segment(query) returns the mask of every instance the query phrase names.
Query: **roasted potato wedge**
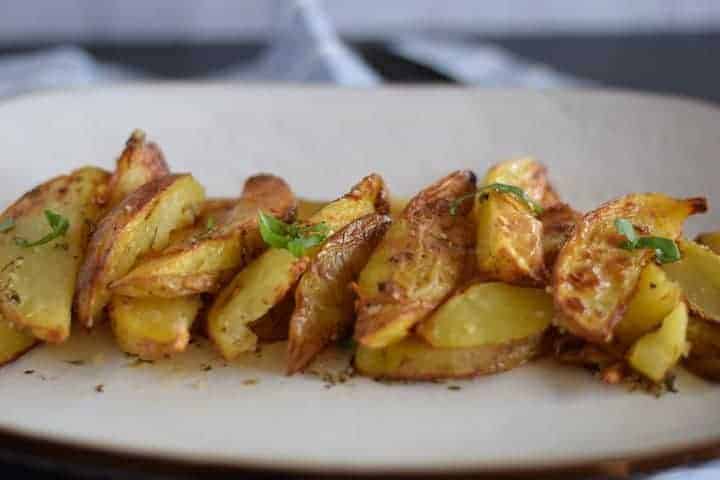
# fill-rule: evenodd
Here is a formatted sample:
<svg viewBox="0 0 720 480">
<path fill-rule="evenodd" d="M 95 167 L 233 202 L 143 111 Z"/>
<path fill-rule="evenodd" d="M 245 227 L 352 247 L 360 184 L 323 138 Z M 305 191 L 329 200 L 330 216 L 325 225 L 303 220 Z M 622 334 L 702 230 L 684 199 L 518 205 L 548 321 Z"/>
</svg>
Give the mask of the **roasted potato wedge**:
<svg viewBox="0 0 720 480">
<path fill-rule="evenodd" d="M 636 229 L 644 234 L 677 239 L 681 233 L 683 223 L 689 215 L 706 211 L 707 205 L 704 198 L 675 199 L 662 194 L 650 193 L 628 195 L 607 203 L 584 216 L 560 251 L 554 268 L 553 285 L 555 303 L 559 314 L 556 318 L 557 323 L 574 334 L 593 342 L 609 342 L 612 338 L 614 328 L 623 316 L 639 281 L 642 270 L 653 259 L 655 252 L 648 250 L 627 250 L 622 248 L 625 238 L 616 231 L 614 220 L 624 218 L 633 223 Z"/>
<path fill-rule="evenodd" d="M 483 279 L 502 281 L 508 283 L 539 286 L 545 282 L 547 277 L 543 255 L 543 225 L 526 206 L 510 195 L 494 192 L 490 192 L 476 198 L 474 213 L 477 231 L 476 253 L 479 273 Z M 489 170 L 481 186 L 497 183 L 512 185 L 521 188 L 532 200 L 541 203 L 549 185 L 545 167 L 530 157 L 502 162 Z"/>
<path fill-rule="evenodd" d="M 688 319 L 687 307 L 684 302 L 680 302 L 663 320 L 661 326 L 658 330 L 645 334 L 637 340 L 628 353 L 627 359 L 630 366 L 651 380 L 657 383 L 661 382 L 678 362 L 688 349 L 686 338 Z"/>
<path fill-rule="evenodd" d="M 288 373 L 292 374 L 305 368 L 329 343 L 349 334 L 354 320 L 354 295 L 350 287 L 389 227 L 392 219 L 387 215 L 371 214 L 352 222 L 329 238 L 315 257 L 309 268 L 300 281 L 295 292 L 295 308 L 290 323 L 288 351 Z"/>
<path fill-rule="evenodd" d="M 199 206 L 204 199 L 204 190 L 190 174 L 166 176 L 146 184 L 127 197 L 103 218 L 91 239 L 87 256 L 78 276 L 78 288 L 75 299 L 75 312 L 82 325 L 90 328 L 110 299 L 110 284 L 125 275 L 135 264 L 139 257 L 149 252 L 162 250 L 168 245 L 170 231 L 193 223 Z"/>
<path fill-rule="evenodd" d="M 708 233 L 703 233 L 697 236 L 696 242 L 707 247 L 716 254 L 720 255 L 720 232 L 712 232 Z"/>
<path fill-rule="evenodd" d="M 583 216 L 566 204 L 562 203 L 556 203 L 544 209 L 544 210 L 538 218 L 542 224 L 543 233 L 542 242 L 544 263 L 547 271 L 552 271 L 554 265 L 560 250 L 571 234 L 576 225 Z"/>
<path fill-rule="evenodd" d="M 421 321 L 440 304 L 455 289 L 468 273 L 468 253 L 472 248 L 474 235 L 469 220 L 470 203 L 464 201 L 456 215 L 451 214 L 450 206 L 453 201 L 475 190 L 475 175 L 469 171 L 457 171 L 426 188 L 410 201 L 400 217 L 396 219 L 360 274 L 355 290 L 358 296 L 356 304 L 357 320 L 355 328 L 355 339 L 367 347 L 382 348 L 405 337 L 413 326 Z"/>
<path fill-rule="evenodd" d="M 124 352 L 136 355 L 143 359 L 153 360 L 184 351 L 190 339 L 190 330 L 202 305 L 199 296 L 180 297 L 171 299 L 159 298 L 137 298 L 113 296 L 109 305 L 108 312 L 115 337 L 119 346 Z"/>
<path fill-rule="evenodd" d="M 435 348 L 464 348 L 477 347 L 490 344 L 501 344 L 541 334 L 550 326 L 554 312 L 552 297 L 543 289 L 519 287 L 497 282 L 473 284 L 448 300 L 417 327 L 417 334 Z"/>
<path fill-rule="evenodd" d="M 31 334 L 18 329 L 10 322 L 0 316 L 0 366 L 4 365 L 13 361 L 21 356 L 38 343 L 38 340 Z"/>
<path fill-rule="evenodd" d="M 543 335 L 535 335 L 524 339 L 501 344 L 487 344 L 479 347 L 465 348 L 434 348 L 417 337 L 411 336 L 383 348 L 378 349 L 360 345 L 355 355 L 354 362 L 355 370 L 368 377 L 401 380 L 431 380 L 447 378 L 463 378 L 500 373 L 517 367 L 540 355 L 543 350 Z"/>
<path fill-rule="evenodd" d="M 670 279 L 678 283 L 692 312 L 699 317 L 709 321 L 720 322 L 720 256 L 716 254 L 707 247 L 694 242 L 680 239 L 677 243 L 681 252 L 681 257 L 679 261 L 663 265 L 663 269 Z"/>
<path fill-rule="evenodd" d="M 619 341 L 623 344 L 630 344 L 643 335 L 653 330 L 662 324 L 663 320 L 676 306 L 682 300 L 682 292 L 678 284 L 670 280 L 661 267 L 653 262 L 649 264 L 643 269 L 635 291 L 630 300 L 626 312 L 616 327 L 614 333 Z"/>
<path fill-rule="evenodd" d="M 99 195 L 106 184 L 109 175 L 104 171 L 96 168 L 83 168 L 68 175 L 55 178 L 39 186 L 23 196 L 2 215 L 0 221 L 14 221 L 14 227 L 0 234 L 0 310 L 3 316 L 18 327 L 28 329 L 36 338 L 49 342 L 56 343 L 64 341 L 70 334 L 72 300 L 78 271 L 85 255 L 90 230 L 100 215 Z M 45 212 L 52 212 L 65 218 L 69 225 L 65 233 L 52 241 L 32 247 L 18 245 L 18 239 L 35 241 L 44 237 L 52 230 Z"/>
<path fill-rule="evenodd" d="M 314 247 L 307 252 L 307 257 L 297 258 L 286 250 L 273 248 L 268 250 L 251 262 L 235 276 L 231 283 L 222 290 L 215 300 L 208 314 L 208 335 L 217 346 L 224 358 L 231 359 L 244 352 L 255 350 L 258 338 L 249 326 L 261 318 L 275 305 L 284 299 L 295 285 L 320 247 Z M 388 212 L 387 193 L 384 182 L 380 176 L 373 174 L 365 178 L 351 189 L 349 193 L 324 207 L 309 219 L 309 223 L 316 224 L 324 222 L 327 226 L 331 235 L 356 219 L 375 212 L 384 213 Z"/>
<path fill-rule="evenodd" d="M 691 346 L 689 354 L 684 362 L 685 366 L 694 373 L 705 379 L 720 382 L 720 325 L 702 320 L 702 319 L 691 317 L 689 320 L 687 332 L 687 339 Z"/>
<path fill-rule="evenodd" d="M 146 135 L 143 130 L 135 129 L 126 143 L 125 148 L 116 162 L 116 169 L 109 181 L 104 204 L 109 209 L 114 207 L 130 194 L 146 183 L 170 174 L 170 170 L 160 149 L 155 143 L 146 142 Z"/>
<path fill-rule="evenodd" d="M 210 226 L 200 224 L 201 231 L 169 246 L 161 252 L 141 261 L 127 275 L 112 283 L 111 288 L 115 294 L 137 297 L 162 297 L 169 298 L 216 291 L 241 268 L 266 248 L 259 232 L 258 213 L 262 210 L 286 221 L 292 221 L 295 213 L 296 201 L 288 185 L 280 177 L 265 174 L 252 177 L 247 180 L 241 199 L 225 214 L 219 214 L 212 218 L 212 213 L 201 216 L 215 219 Z"/>
</svg>

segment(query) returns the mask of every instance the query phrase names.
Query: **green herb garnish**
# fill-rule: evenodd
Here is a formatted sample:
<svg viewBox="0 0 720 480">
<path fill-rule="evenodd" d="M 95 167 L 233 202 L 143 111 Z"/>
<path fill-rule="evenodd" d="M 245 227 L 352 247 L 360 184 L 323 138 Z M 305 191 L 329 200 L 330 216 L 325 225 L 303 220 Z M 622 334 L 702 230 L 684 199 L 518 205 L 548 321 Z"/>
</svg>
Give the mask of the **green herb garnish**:
<svg viewBox="0 0 720 480">
<path fill-rule="evenodd" d="M 65 235 L 70 225 L 68 219 L 59 214 L 56 213 L 49 210 L 45 210 L 45 216 L 51 229 L 51 232 L 36 241 L 30 241 L 26 239 L 18 237 L 15 238 L 15 243 L 19 246 L 25 248 L 39 246 L 50 242 L 55 239 Z"/>
<path fill-rule="evenodd" d="M 632 223 L 628 220 L 620 217 L 613 222 L 619 234 L 623 235 L 627 240 L 621 244 L 621 248 L 628 250 L 647 249 L 654 250 L 656 261 L 661 264 L 676 262 L 681 259 L 681 254 L 676 242 L 669 238 L 650 236 L 638 236 Z"/>
<path fill-rule="evenodd" d="M 535 201 L 524 191 L 518 187 L 511 185 L 500 183 L 494 183 L 478 188 L 475 192 L 461 196 L 452 202 L 450 206 L 450 214 L 455 215 L 460 204 L 467 199 L 476 196 L 483 200 L 487 198 L 489 192 L 505 193 L 513 196 L 526 205 L 533 215 L 537 216 L 543 212 L 543 208 L 539 203 Z"/>
<path fill-rule="evenodd" d="M 8 218 L 0 222 L 0 233 L 3 233 L 13 229 L 15 226 L 15 220 L 12 218 Z"/>
<path fill-rule="evenodd" d="M 286 249 L 291 252 L 294 256 L 299 257 L 303 256 L 307 249 L 319 245 L 328 237 L 329 229 L 327 225 L 323 223 L 312 225 L 305 225 L 297 223 L 289 224 L 261 211 L 259 214 L 258 221 L 261 235 L 265 243 L 275 248 L 281 248 Z"/>
<path fill-rule="evenodd" d="M 206 228 L 207 232 L 213 231 L 215 229 L 216 225 L 216 221 L 214 217 L 212 216 L 211 216 L 207 219 Z"/>
</svg>

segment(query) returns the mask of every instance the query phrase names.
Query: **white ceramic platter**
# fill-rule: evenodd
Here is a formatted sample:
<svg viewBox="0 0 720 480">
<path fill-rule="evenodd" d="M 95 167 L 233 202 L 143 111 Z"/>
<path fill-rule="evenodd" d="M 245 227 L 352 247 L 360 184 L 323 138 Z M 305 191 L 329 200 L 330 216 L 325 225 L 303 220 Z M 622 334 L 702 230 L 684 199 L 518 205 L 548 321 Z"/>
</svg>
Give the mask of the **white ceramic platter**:
<svg viewBox="0 0 720 480">
<path fill-rule="evenodd" d="M 680 393 L 659 398 L 601 385 L 587 373 L 544 362 L 497 376 L 447 384 L 386 385 L 359 378 L 328 389 L 318 376 L 283 376 L 283 344 L 264 349 L 261 359 L 252 354 L 226 366 L 205 344 L 174 360 L 136 366 L 115 348 L 108 334 L 102 330 L 91 335 L 78 334 L 63 346 L 38 348 L 0 371 L 0 430 L 10 434 L 175 462 L 199 462 L 229 466 L 321 471 L 388 472 L 448 472 L 544 468 L 655 455 L 720 442 L 720 389 L 684 373 L 678 380 Z M 711 204 L 720 204 L 720 109 L 690 101 L 633 94 L 589 91 L 538 92 L 416 88 L 363 90 L 293 87 L 217 85 L 156 85 L 41 94 L 13 99 L 0 104 L 0 200 L 6 204 L 42 180 L 86 163 L 110 167 L 132 128 L 141 127 L 162 146 L 174 171 L 192 171 L 213 196 L 238 193 L 242 180 L 253 172 L 268 171 L 283 175 L 301 196 L 332 199 L 370 171 L 382 172 L 394 192 L 405 196 L 455 168 L 471 168 L 481 174 L 491 163 L 521 154 L 532 154 L 547 164 L 560 193 L 582 210 L 625 192 L 656 190 L 682 196 L 708 195 Z M 720 225 L 718 210 L 690 221 L 690 233 Z M 328 355 L 322 368 L 342 367 L 342 360 Z M 80 367 L 66 361 L 85 360 Z"/>
</svg>

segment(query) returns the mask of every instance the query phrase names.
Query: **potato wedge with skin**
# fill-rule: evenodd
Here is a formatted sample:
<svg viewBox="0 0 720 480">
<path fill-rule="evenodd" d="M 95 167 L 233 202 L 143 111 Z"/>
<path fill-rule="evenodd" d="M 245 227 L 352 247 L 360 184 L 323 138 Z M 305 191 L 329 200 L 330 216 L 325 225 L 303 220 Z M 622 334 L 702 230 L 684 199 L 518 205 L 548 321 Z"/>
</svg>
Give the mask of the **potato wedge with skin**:
<svg viewBox="0 0 720 480">
<path fill-rule="evenodd" d="M 542 240 L 543 254 L 545 266 L 548 272 L 552 271 L 554 265 L 560 250 L 571 234 L 573 229 L 583 216 L 566 204 L 562 203 L 556 203 L 546 208 L 538 218 L 542 224 L 543 235 Z"/>
<path fill-rule="evenodd" d="M 642 336 L 631 348 L 627 357 L 629 365 L 634 369 L 656 383 L 661 382 L 678 362 L 687 350 L 686 336 L 688 320 L 687 306 L 681 301 L 663 321 L 660 329 Z"/>
<path fill-rule="evenodd" d="M 696 242 L 707 247 L 716 254 L 720 255 L 720 232 L 711 232 L 707 233 L 702 233 L 696 237 Z"/>
<path fill-rule="evenodd" d="M 519 200 L 507 194 L 494 192 L 476 197 L 474 213 L 477 229 L 476 253 L 479 273 L 482 278 L 488 280 L 499 280 L 507 283 L 538 286 L 542 285 L 547 277 L 543 255 L 543 226 L 540 220 Z M 542 202 L 548 188 L 547 176 L 545 167 L 530 157 L 502 162 L 489 170 L 481 186 L 497 183 L 512 185 L 521 188 L 530 198 L 538 203 Z"/>
<path fill-rule="evenodd" d="M 234 277 L 231 283 L 222 290 L 215 300 L 208 314 L 208 335 L 217 346 L 224 358 L 231 359 L 244 352 L 256 349 L 258 338 L 249 326 L 261 318 L 274 306 L 284 299 L 295 285 L 320 247 L 316 246 L 308 250 L 304 258 L 296 258 L 288 250 L 272 248 L 266 251 L 250 263 Z M 358 218 L 376 212 L 388 212 L 387 193 L 384 182 L 379 175 L 373 174 L 365 178 L 351 189 L 349 193 L 324 207 L 307 221 L 312 224 L 325 223 L 329 230 L 329 236 Z"/>
<path fill-rule="evenodd" d="M 75 289 L 78 271 L 85 255 L 90 233 L 101 212 L 98 198 L 109 177 L 106 171 L 95 168 L 83 168 L 68 175 L 55 178 L 43 184 L 26 194 L 5 212 L 0 221 L 14 219 L 14 228 L 0 234 L 0 310 L 5 318 L 20 328 L 26 329 L 39 339 L 49 342 L 56 343 L 66 340 L 70 333 L 72 300 Z M 67 219 L 69 226 L 65 234 L 45 244 L 32 247 L 24 247 L 17 244 L 16 239 L 35 241 L 47 235 L 51 230 L 44 211 L 51 211 Z"/>
<path fill-rule="evenodd" d="M 349 334 L 354 320 L 354 295 L 350 287 L 389 227 L 392 221 L 388 215 L 372 214 L 358 219 L 340 230 L 327 240 L 300 281 L 295 292 L 295 308 L 290 322 L 288 352 L 288 375 L 304 369 L 329 343 Z"/>
<path fill-rule="evenodd" d="M 614 332 L 618 340 L 623 344 L 630 344 L 643 335 L 651 331 L 662 324 L 663 319 L 671 312 L 682 299 L 682 292 L 678 284 L 670 280 L 664 272 L 662 268 L 653 262 L 649 264 L 643 269 L 636 289 L 632 296 L 624 316 L 615 328 Z"/>
<path fill-rule="evenodd" d="M 503 344 L 491 344 L 470 348 L 434 348 L 417 337 L 411 336 L 384 348 L 376 349 L 360 345 L 355 355 L 354 362 L 355 369 L 361 374 L 369 377 L 396 380 L 432 380 L 448 378 L 463 378 L 500 373 L 520 366 L 540 355 L 543 351 L 543 335 L 537 335 Z"/>
<path fill-rule="evenodd" d="M 138 258 L 151 251 L 160 251 L 168 245 L 170 232 L 193 223 L 199 206 L 204 199 L 204 190 L 190 174 L 167 176 L 144 185 L 130 195 L 105 216 L 92 236 L 85 261 L 78 277 L 78 288 L 75 299 L 75 312 L 82 325 L 91 328 L 110 298 L 109 284 L 125 275 L 135 264 Z"/>
<path fill-rule="evenodd" d="M 559 253 L 555 266 L 552 284 L 558 314 L 556 318 L 558 325 L 591 342 L 609 342 L 612 338 L 614 328 L 622 318 L 639 281 L 642 270 L 654 258 L 655 252 L 648 250 L 626 250 L 621 247 L 626 239 L 617 232 L 614 221 L 621 218 L 629 220 L 641 234 L 677 239 L 680 235 L 684 221 L 690 215 L 707 211 L 705 198 L 677 199 L 656 193 L 643 194 L 631 194 L 612 201 L 585 215 Z"/>
<path fill-rule="evenodd" d="M 687 339 L 691 346 L 690 351 L 684 363 L 687 369 L 701 377 L 713 381 L 720 382 L 720 325 L 702 320 L 702 319 L 691 317 L 689 320 L 687 332 Z"/>
<path fill-rule="evenodd" d="M 153 360 L 184 351 L 190 339 L 190 330 L 202 305 L 201 299 L 197 296 L 181 297 L 172 299 L 154 298 L 136 298 L 117 296 L 113 296 L 108 309 L 112 327 L 118 345 L 124 352 L 136 355 L 143 359 Z"/>
<path fill-rule="evenodd" d="M 170 170 L 160 149 L 155 143 L 146 142 L 146 136 L 144 131 L 138 129 L 133 132 L 127 141 L 126 146 L 117 161 L 116 169 L 108 184 L 105 204 L 106 208 L 111 209 L 119 203 L 127 196 L 143 185 L 149 182 L 170 174 Z"/>
<path fill-rule="evenodd" d="M 684 295 L 691 311 L 699 317 L 709 321 L 720 322 L 720 256 L 716 254 L 706 247 L 694 242 L 680 239 L 678 245 L 682 256 L 679 261 L 663 265 L 663 269 L 670 279 L 678 284 Z"/>
<path fill-rule="evenodd" d="M 417 334 L 435 348 L 469 348 L 492 344 L 500 344 L 541 334 L 550 326 L 554 312 L 552 297 L 543 289 L 520 287 L 497 282 L 475 284 L 450 298 L 417 327 Z"/>
<path fill-rule="evenodd" d="M 233 208 L 226 213 L 214 217 L 210 230 L 205 219 L 205 225 L 199 225 L 201 232 L 169 246 L 162 251 L 142 260 L 126 275 L 111 285 L 113 292 L 120 295 L 138 297 L 160 297 L 169 298 L 216 291 L 241 268 L 265 249 L 266 245 L 260 235 L 258 224 L 258 212 L 263 211 L 286 221 L 292 221 L 295 213 L 296 200 L 288 185 L 281 178 L 265 174 L 248 178 L 242 196 Z"/>
<path fill-rule="evenodd" d="M 20 330 L 4 318 L 0 316 L 0 367 L 15 360 L 34 347 L 39 341 L 31 334 Z"/>
<path fill-rule="evenodd" d="M 404 338 L 411 328 L 425 318 L 455 289 L 468 273 L 468 255 L 472 250 L 474 234 L 472 224 L 468 221 L 470 202 L 464 202 L 454 216 L 450 211 L 450 206 L 453 201 L 475 190 L 475 175 L 469 171 L 457 171 L 426 188 L 411 200 L 400 217 L 396 219 L 360 274 L 355 289 L 358 296 L 356 303 L 357 322 L 355 328 L 355 339 L 364 345 L 373 348 L 381 348 Z"/>
</svg>

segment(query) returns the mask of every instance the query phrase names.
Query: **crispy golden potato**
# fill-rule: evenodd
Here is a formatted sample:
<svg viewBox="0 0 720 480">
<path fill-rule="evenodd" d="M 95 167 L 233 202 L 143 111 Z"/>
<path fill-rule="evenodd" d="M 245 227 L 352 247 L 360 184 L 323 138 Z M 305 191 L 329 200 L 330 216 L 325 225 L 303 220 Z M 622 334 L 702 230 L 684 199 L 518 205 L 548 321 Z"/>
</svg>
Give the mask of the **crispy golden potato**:
<svg viewBox="0 0 720 480">
<path fill-rule="evenodd" d="M 292 221 L 296 206 L 296 200 L 288 185 L 281 178 L 265 174 L 248 178 L 241 198 L 232 209 L 223 214 L 223 206 L 200 217 L 206 223 L 195 227 L 198 232 L 139 262 L 133 270 L 110 286 L 114 293 L 126 296 L 141 297 L 160 297 L 169 298 L 216 291 L 241 268 L 266 248 L 258 229 L 258 213 L 262 210 L 285 221 Z M 213 219 L 208 228 L 209 217 Z"/>
<path fill-rule="evenodd" d="M 707 233 L 703 233 L 697 236 L 696 242 L 707 247 L 716 254 L 720 255 L 720 232 L 711 232 Z"/>
<path fill-rule="evenodd" d="M 391 219 L 388 215 L 372 214 L 358 219 L 340 230 L 327 240 L 300 281 L 295 292 L 295 308 L 290 323 L 288 351 L 288 374 L 303 370 L 329 343 L 349 334 L 354 320 L 354 295 L 350 286 L 367 262 L 371 254 L 391 224 Z"/>
<path fill-rule="evenodd" d="M 557 323 L 574 334 L 593 342 L 607 342 L 611 340 L 615 326 L 623 316 L 639 280 L 643 269 L 653 258 L 656 253 L 648 249 L 638 250 L 626 250 L 621 247 L 626 239 L 616 231 L 614 220 L 624 218 L 633 223 L 636 229 L 644 234 L 677 239 L 681 233 L 683 223 L 689 215 L 706 211 L 707 205 L 704 198 L 675 199 L 662 194 L 650 193 L 646 194 L 631 194 L 605 204 L 596 210 L 585 215 L 559 253 L 555 266 L 553 278 L 553 288 L 556 307 L 559 314 L 556 319 Z"/>
<path fill-rule="evenodd" d="M 556 203 L 546 208 L 538 218 L 542 224 L 543 234 L 542 240 L 543 254 L 545 266 L 548 272 L 552 271 L 554 265 L 560 250 L 571 234 L 576 225 L 582 217 L 582 214 L 572 209 L 569 205 L 562 203 Z"/>
<path fill-rule="evenodd" d="M 720 323 L 720 257 L 708 248 L 694 242 L 680 239 L 677 243 L 681 252 L 681 257 L 679 261 L 663 265 L 663 269 L 670 279 L 678 283 L 692 312 L 703 319 Z"/>
<path fill-rule="evenodd" d="M 509 195 L 495 192 L 491 192 L 476 199 L 474 213 L 477 230 L 476 253 L 479 273 L 482 278 L 516 284 L 540 286 L 544 283 L 547 277 L 543 255 L 543 224 L 528 208 L 517 199 Z M 545 167 L 530 157 L 503 162 L 490 169 L 482 183 L 482 186 L 498 183 L 508 184 L 521 188 L 530 198 L 538 203 L 542 202 L 548 188 L 547 176 Z"/>
<path fill-rule="evenodd" d="M 687 306 L 681 301 L 664 319 L 661 326 L 658 330 L 645 334 L 637 340 L 628 353 L 627 359 L 630 366 L 651 380 L 657 383 L 661 382 L 686 352 L 688 348 L 686 340 L 686 334 L 688 321 Z"/>
<path fill-rule="evenodd" d="M 682 299 L 682 292 L 678 284 L 670 280 L 661 268 L 653 262 L 649 264 L 643 269 L 635 291 L 630 300 L 626 312 L 615 328 L 614 333 L 619 341 L 623 344 L 630 344 L 643 335 L 651 331 L 660 325 L 665 317 L 671 312 Z"/>
<path fill-rule="evenodd" d="M 354 338 L 364 345 L 373 348 L 381 348 L 399 340 L 406 336 L 411 328 L 438 306 L 462 281 L 468 270 L 468 252 L 472 249 L 473 239 L 472 225 L 468 220 L 470 203 L 464 201 L 456 215 L 450 214 L 450 205 L 454 200 L 475 190 L 475 175 L 469 171 L 457 171 L 426 188 L 410 201 L 400 217 L 396 219 L 362 271 L 355 287 L 358 298 L 356 304 L 357 319 Z"/>
<path fill-rule="evenodd" d="M 199 296 L 180 297 L 171 299 L 157 298 L 137 298 L 113 296 L 108 308 L 108 312 L 115 337 L 120 348 L 125 352 L 136 355 L 143 359 L 152 360 L 184 351 L 190 339 L 190 330 L 202 305 Z"/>
<path fill-rule="evenodd" d="M 403 380 L 431 380 L 447 378 L 462 378 L 499 373 L 518 367 L 541 354 L 543 350 L 543 335 L 536 335 L 524 339 L 501 344 L 487 344 L 482 346 L 469 348 L 434 348 L 418 338 L 411 336 L 383 348 L 377 349 L 359 345 L 354 361 L 355 369 L 361 374 L 375 378 Z"/>
<path fill-rule="evenodd" d="M 215 300 L 208 315 L 208 335 L 217 346 L 224 358 L 231 359 L 244 352 L 255 350 L 258 338 L 249 326 L 261 318 L 275 305 L 282 301 L 295 285 L 320 247 L 318 246 L 308 250 L 304 258 L 296 258 L 288 250 L 272 248 L 266 251 L 237 274 L 230 284 L 223 289 Z M 307 221 L 312 224 L 325 223 L 331 235 L 356 219 L 375 212 L 386 213 L 388 209 L 386 187 L 380 175 L 373 174 L 365 178 L 351 189 L 349 193 L 324 207 Z"/>
<path fill-rule="evenodd" d="M 691 371 L 701 377 L 713 381 L 720 382 L 720 325 L 702 320 L 691 316 L 689 320 L 687 332 L 687 339 L 691 346 L 690 352 L 684 362 L 685 366 Z"/>
<path fill-rule="evenodd" d="M 542 289 L 520 287 L 497 282 L 473 284 L 463 291 L 454 295 L 418 326 L 417 334 L 435 348 L 464 348 L 477 347 L 490 344 L 501 344 L 541 334 L 550 326 L 554 312 L 552 297 Z"/>
<path fill-rule="evenodd" d="M 4 365 L 13 361 L 18 358 L 31 349 L 39 342 L 32 334 L 20 330 L 4 318 L 0 316 L 0 366 Z"/>
<path fill-rule="evenodd" d="M 146 141 L 146 136 L 144 131 L 138 129 L 133 131 L 126 143 L 126 147 L 117 160 L 116 169 L 109 181 L 104 202 L 105 206 L 110 209 L 114 207 L 130 194 L 146 183 L 170 174 L 169 168 L 159 147 L 154 143 Z"/>
<path fill-rule="evenodd" d="M 14 220 L 14 227 L 0 234 L 0 310 L 3 316 L 18 327 L 27 329 L 37 338 L 48 342 L 57 343 L 66 340 L 70 333 L 72 300 L 78 271 L 85 255 L 90 230 L 100 215 L 99 196 L 108 179 L 108 173 L 96 168 L 83 168 L 68 175 L 55 178 L 35 188 L 6 210 L 0 221 Z M 46 236 L 51 230 L 45 211 L 61 215 L 69 222 L 66 233 L 47 243 L 32 247 L 25 247 L 18 244 L 17 239 L 36 241 Z"/>
<path fill-rule="evenodd" d="M 204 199 L 204 190 L 190 174 L 166 176 L 146 184 L 130 195 L 104 217 L 91 239 L 86 259 L 80 271 L 75 301 L 75 312 L 82 325 L 91 327 L 110 299 L 110 284 L 123 276 L 133 267 L 140 256 L 152 251 L 160 251 L 168 245 L 170 231 L 193 223 L 199 206 Z"/>
</svg>

